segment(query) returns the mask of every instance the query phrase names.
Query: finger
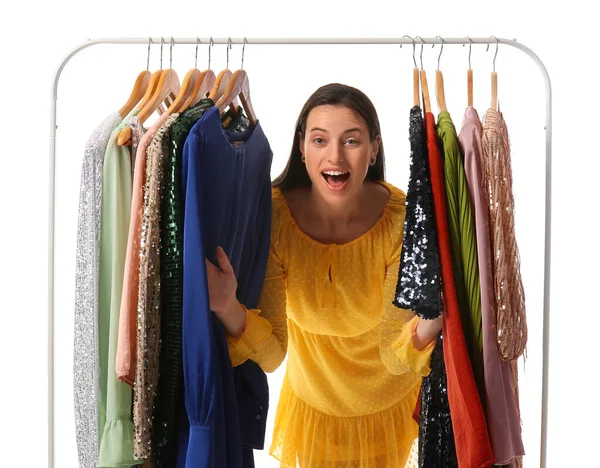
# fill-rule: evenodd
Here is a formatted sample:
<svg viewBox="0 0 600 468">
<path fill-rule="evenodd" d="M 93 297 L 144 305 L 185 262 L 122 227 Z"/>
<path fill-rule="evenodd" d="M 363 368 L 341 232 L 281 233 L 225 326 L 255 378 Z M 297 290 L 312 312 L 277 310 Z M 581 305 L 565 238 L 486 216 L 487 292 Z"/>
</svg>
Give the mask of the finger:
<svg viewBox="0 0 600 468">
<path fill-rule="evenodd" d="M 215 265 L 207 259 L 205 257 L 206 267 L 207 273 L 210 274 L 214 272 L 217 269 Z"/>
<path fill-rule="evenodd" d="M 233 268 L 229 260 L 227 255 L 223 249 L 219 246 L 216 251 L 216 255 L 219 266 L 224 273 L 229 274 L 233 274 L 234 272 Z"/>
</svg>

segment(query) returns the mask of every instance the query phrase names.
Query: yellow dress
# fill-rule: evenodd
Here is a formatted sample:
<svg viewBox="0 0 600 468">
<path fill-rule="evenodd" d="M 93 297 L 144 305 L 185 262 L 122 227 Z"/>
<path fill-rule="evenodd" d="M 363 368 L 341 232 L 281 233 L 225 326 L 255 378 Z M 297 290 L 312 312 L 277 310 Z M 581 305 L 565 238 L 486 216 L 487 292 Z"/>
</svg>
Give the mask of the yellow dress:
<svg viewBox="0 0 600 468">
<path fill-rule="evenodd" d="M 283 468 L 404 468 L 419 428 L 412 417 L 422 378 L 430 372 L 429 362 L 434 342 L 419 352 L 412 344 L 412 335 L 419 319 L 411 312 L 392 305 L 398 276 L 405 211 L 405 193 L 387 182 L 381 182 L 392 194 L 377 223 L 359 238 L 344 244 L 323 244 L 306 235 L 296 223 L 281 191 L 273 188 L 271 244 L 265 281 L 257 309 L 246 310 L 246 328 L 239 340 L 228 337 L 230 354 L 234 367 L 251 358 L 267 372 L 273 372 L 283 361 L 287 352 L 287 366 L 277 411 L 270 454 L 279 459 Z"/>
</svg>

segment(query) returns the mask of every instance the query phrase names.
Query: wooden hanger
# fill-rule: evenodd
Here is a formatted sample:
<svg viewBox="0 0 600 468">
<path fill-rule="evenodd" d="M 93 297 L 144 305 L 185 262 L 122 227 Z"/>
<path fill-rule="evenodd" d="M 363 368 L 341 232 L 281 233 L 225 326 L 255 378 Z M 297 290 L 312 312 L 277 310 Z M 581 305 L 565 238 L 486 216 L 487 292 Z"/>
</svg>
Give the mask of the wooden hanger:
<svg viewBox="0 0 600 468">
<path fill-rule="evenodd" d="M 430 99 L 428 88 L 428 84 L 425 70 L 421 69 L 420 72 L 420 76 L 422 92 L 423 95 L 424 109 L 425 112 L 431 112 L 431 108 Z"/>
<path fill-rule="evenodd" d="M 140 105 L 140 101 L 149 99 L 157 83 L 157 78 L 153 79 L 153 74 L 149 71 L 150 55 L 150 48 L 152 43 L 152 39 L 150 36 L 148 44 L 147 69 L 139 74 L 136 80 L 133 88 L 128 100 L 123 107 L 119 111 L 119 113 L 123 119 L 133 110 L 136 105 Z"/>
<path fill-rule="evenodd" d="M 216 79 L 212 89 L 208 97 L 214 101 L 217 106 L 221 100 L 227 90 L 233 74 L 230 69 L 225 69 L 219 73 Z M 231 103 L 231 106 L 236 113 L 239 112 L 239 105 L 237 99 Z"/>
<path fill-rule="evenodd" d="M 168 107 L 167 112 L 171 115 L 176 112 L 180 112 L 183 106 L 189 99 L 195 88 L 197 82 L 202 72 L 196 68 L 189 70 L 184 78 L 177 96 L 171 105 Z"/>
<path fill-rule="evenodd" d="M 190 107 L 196 105 L 202 99 L 206 98 L 213 88 L 216 81 L 216 77 L 214 71 L 210 70 L 206 70 L 201 72 L 197 80 L 189 98 L 188 99 L 179 110 L 180 114 Z"/>
<path fill-rule="evenodd" d="M 473 72 L 471 68 L 469 68 L 467 76 L 468 82 L 468 106 L 471 107 L 473 106 Z"/>
<path fill-rule="evenodd" d="M 495 110 L 497 110 L 498 104 L 498 91 L 497 74 L 494 70 L 491 75 L 491 108 Z"/>
<path fill-rule="evenodd" d="M 419 93 L 420 89 L 419 78 L 419 70 L 418 65 L 416 61 L 415 55 L 416 51 L 416 44 L 413 38 L 407 35 L 404 35 L 403 38 L 407 38 L 412 41 L 413 49 L 413 60 L 414 64 L 413 75 L 413 106 L 420 106 L 420 100 Z M 402 49 L 402 42 L 400 46 Z"/>
<path fill-rule="evenodd" d="M 419 79 L 419 70 L 416 66 L 413 70 L 413 106 L 419 106 L 420 102 L 419 95 L 420 88 Z"/>
<path fill-rule="evenodd" d="M 225 94 L 219 100 L 216 104 L 221 114 L 223 114 L 228 106 L 233 103 L 235 99 L 239 96 L 243 107 L 251 124 L 255 125 L 258 120 L 254 111 L 251 100 L 250 95 L 249 79 L 246 70 L 240 69 L 235 72 L 231 78 Z"/>
<path fill-rule="evenodd" d="M 156 89 L 151 98 L 141 110 L 137 117 L 142 125 L 159 107 L 165 100 L 169 96 L 175 100 L 180 90 L 180 83 L 176 72 L 172 69 L 167 69 L 162 73 Z"/>
<path fill-rule="evenodd" d="M 176 112 L 180 113 L 186 110 L 195 100 L 199 96 L 198 101 L 210 91 L 214 82 L 214 72 L 210 71 L 201 72 L 197 67 L 198 49 L 200 41 L 197 37 L 195 60 L 195 66 L 185 76 L 179 92 L 176 99 L 167 110 L 170 115 Z M 209 69 L 210 67 L 210 47 L 209 49 Z M 210 78 L 206 80 L 207 75 Z M 212 37 L 211 39 L 211 47 L 212 45 Z M 212 75 L 213 79 L 210 79 Z"/>
<path fill-rule="evenodd" d="M 468 107 L 473 107 L 473 73 L 471 65 L 471 56 L 472 40 L 468 36 L 466 37 L 469 42 L 469 50 L 468 63 L 469 63 L 467 75 L 468 89 L 467 88 Z"/>
<path fill-rule="evenodd" d="M 440 53 L 438 57 L 438 67 L 436 71 L 436 96 L 438 107 L 440 112 L 447 111 L 446 103 L 445 99 L 444 86 L 443 75 L 441 71 L 439 66 L 444 44 L 443 40 L 440 36 L 436 36 L 440 38 L 441 44 Z"/>
<path fill-rule="evenodd" d="M 141 110 L 137 117 L 141 125 L 156 111 L 160 109 L 161 104 L 171 97 L 171 104 L 169 105 L 169 109 L 177 109 L 173 104 L 180 92 L 181 87 L 179 79 L 176 72 L 172 68 L 172 53 L 174 44 L 174 40 L 171 36 L 170 47 L 170 65 L 169 69 L 164 70 L 160 78 L 157 88 L 151 98 Z M 162 57 L 162 46 L 165 40 L 161 38 L 161 59 Z M 162 59 L 161 61 L 161 69 L 162 67 Z"/>
<path fill-rule="evenodd" d="M 149 86 L 152 77 L 152 73 L 146 70 L 139 74 L 134 84 L 133 88 L 127 101 L 120 109 L 119 112 L 121 118 L 125 118 L 133 109 L 140 101 L 144 96 Z"/>
<path fill-rule="evenodd" d="M 444 84 L 442 72 L 438 69 L 436 72 L 436 95 L 438 106 L 440 112 L 447 111 L 446 100 L 445 102 Z"/>
<path fill-rule="evenodd" d="M 153 73 L 148 86 L 144 95 L 142 99 L 137 106 L 139 109 L 143 109 L 146 104 L 152 97 L 157 87 L 161 77 L 163 70 L 159 70 Z M 130 126 L 126 126 L 120 133 L 116 143 L 121 146 L 126 145 L 130 145 L 131 143 L 132 131 Z"/>
<path fill-rule="evenodd" d="M 230 88 L 231 82 L 234 74 L 229 69 L 229 51 L 232 47 L 232 42 L 230 37 L 227 46 L 227 67 L 218 75 L 212 90 L 209 96 L 215 103 L 215 106 L 219 108 L 222 114 L 221 106 L 225 95 Z M 229 103 L 228 104 L 236 114 L 239 113 L 240 106 L 238 97 L 240 93 L 233 93 L 233 99 L 228 99 Z M 244 43 L 242 53 L 242 64 L 241 68 L 243 68 L 244 52 L 245 50 L 246 38 L 244 38 Z"/>
<path fill-rule="evenodd" d="M 490 36 L 496 40 L 496 50 L 493 61 L 493 70 L 491 74 L 491 108 L 497 111 L 498 103 L 498 91 L 497 74 L 495 68 L 495 64 L 496 58 L 498 51 L 498 47 L 499 43 L 498 39 L 493 36 Z M 489 43 L 488 46 L 489 49 Z"/>
<path fill-rule="evenodd" d="M 161 69 L 153 73 L 147 90 L 144 96 L 137 106 L 140 110 L 144 108 L 150 100 L 155 92 L 159 83 L 164 70 Z"/>
<path fill-rule="evenodd" d="M 137 105 L 138 109 L 143 109 L 152 97 L 157 87 L 163 72 L 162 65 L 162 47 L 161 49 L 161 65 L 160 69 L 152 74 L 148 87 L 141 101 Z M 150 49 L 150 44 L 152 43 L 152 39 L 150 37 L 149 41 L 148 50 L 147 69 L 149 69 Z M 164 108 L 161 103 L 160 111 L 164 113 Z"/>
<path fill-rule="evenodd" d="M 180 87 L 178 76 L 173 69 L 162 70 L 161 75 L 153 95 L 141 110 L 137 116 L 141 125 L 156 111 L 160 109 L 161 104 L 170 96 L 174 100 L 179 93 Z M 131 128 L 128 126 L 123 129 L 119 135 L 117 143 L 120 145 L 128 144 L 131 139 Z"/>
</svg>

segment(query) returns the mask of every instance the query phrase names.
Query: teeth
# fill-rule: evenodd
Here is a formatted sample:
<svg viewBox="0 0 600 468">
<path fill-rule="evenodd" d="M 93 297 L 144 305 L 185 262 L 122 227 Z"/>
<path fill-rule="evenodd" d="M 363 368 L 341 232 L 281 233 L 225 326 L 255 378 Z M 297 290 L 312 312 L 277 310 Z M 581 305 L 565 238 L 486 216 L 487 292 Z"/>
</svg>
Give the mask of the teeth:
<svg viewBox="0 0 600 468">
<path fill-rule="evenodd" d="M 347 172 L 333 171 L 325 171 L 322 173 L 333 176 L 337 176 L 347 174 Z"/>
</svg>

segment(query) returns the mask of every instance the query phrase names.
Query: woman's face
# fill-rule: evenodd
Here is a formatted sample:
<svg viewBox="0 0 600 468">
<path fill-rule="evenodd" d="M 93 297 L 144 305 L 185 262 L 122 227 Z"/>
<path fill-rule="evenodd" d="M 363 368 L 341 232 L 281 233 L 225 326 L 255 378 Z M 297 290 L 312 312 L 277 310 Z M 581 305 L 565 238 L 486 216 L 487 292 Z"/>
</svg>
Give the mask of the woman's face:
<svg viewBox="0 0 600 468">
<path fill-rule="evenodd" d="M 371 161 L 378 154 L 379 140 L 371 142 L 366 122 L 349 108 L 342 106 L 323 105 L 313 108 L 308 115 L 305 135 L 304 139 L 300 138 L 300 151 L 304 155 L 306 167 L 314 188 L 326 200 L 337 205 L 360 192 Z"/>
</svg>

